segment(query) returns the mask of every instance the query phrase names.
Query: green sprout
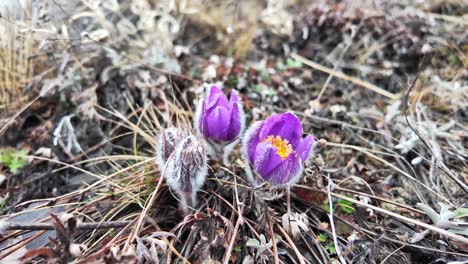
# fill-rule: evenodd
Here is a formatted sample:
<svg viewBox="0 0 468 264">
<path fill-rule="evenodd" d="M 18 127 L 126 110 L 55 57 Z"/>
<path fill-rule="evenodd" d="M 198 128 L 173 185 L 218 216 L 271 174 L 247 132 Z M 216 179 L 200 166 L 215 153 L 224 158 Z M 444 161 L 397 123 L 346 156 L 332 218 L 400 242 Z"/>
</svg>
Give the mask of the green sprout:
<svg viewBox="0 0 468 264">
<path fill-rule="evenodd" d="M 302 62 L 291 58 L 288 58 L 287 61 L 287 67 L 290 68 L 301 68 L 302 66 Z"/>
<path fill-rule="evenodd" d="M 328 238 L 327 234 L 323 233 L 320 233 L 318 237 L 318 239 L 321 243 L 325 243 L 328 239 Z"/>
<path fill-rule="evenodd" d="M 22 168 L 27 164 L 26 155 L 27 155 L 27 151 L 23 150 L 16 151 L 11 149 L 0 149 L 0 163 L 5 167 L 9 169 L 9 171 L 15 174 Z"/>
<path fill-rule="evenodd" d="M 331 241 L 326 233 L 320 233 L 317 237 L 318 241 L 322 243 L 323 244 L 325 249 L 331 254 L 336 254 L 336 249 L 334 245 L 333 241 Z"/>
<path fill-rule="evenodd" d="M 197 66 L 194 66 L 190 67 L 188 71 L 188 75 L 192 77 L 193 78 L 200 78 L 202 73 L 199 67 Z"/>
<path fill-rule="evenodd" d="M 337 206 L 339 206 L 343 212 L 350 214 L 354 213 L 355 209 L 356 210 L 352 205 L 353 203 L 347 200 L 339 199 L 337 201 Z"/>
<path fill-rule="evenodd" d="M 239 245 L 235 247 L 234 250 L 235 252 L 240 253 L 242 250 L 242 246 Z"/>
<path fill-rule="evenodd" d="M 347 200 L 341 199 L 337 199 L 335 203 L 334 204 L 334 211 L 339 211 L 339 210 L 345 213 L 351 214 L 354 213 L 356 209 L 353 207 L 353 203 Z M 328 212 L 330 212 L 330 207 L 328 201 L 327 199 L 322 207 L 323 208 Z"/>
</svg>

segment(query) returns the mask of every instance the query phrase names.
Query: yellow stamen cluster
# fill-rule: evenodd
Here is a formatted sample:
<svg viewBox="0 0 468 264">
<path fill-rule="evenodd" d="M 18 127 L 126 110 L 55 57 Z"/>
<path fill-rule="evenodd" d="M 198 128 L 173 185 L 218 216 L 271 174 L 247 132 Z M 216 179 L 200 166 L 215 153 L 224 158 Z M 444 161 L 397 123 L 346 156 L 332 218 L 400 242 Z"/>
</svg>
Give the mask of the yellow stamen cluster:
<svg viewBox="0 0 468 264">
<path fill-rule="evenodd" d="M 287 139 L 283 139 L 279 136 L 274 136 L 270 135 L 261 142 L 268 142 L 270 143 L 277 148 L 277 153 L 281 158 L 282 160 L 286 159 L 293 150 Z"/>
</svg>

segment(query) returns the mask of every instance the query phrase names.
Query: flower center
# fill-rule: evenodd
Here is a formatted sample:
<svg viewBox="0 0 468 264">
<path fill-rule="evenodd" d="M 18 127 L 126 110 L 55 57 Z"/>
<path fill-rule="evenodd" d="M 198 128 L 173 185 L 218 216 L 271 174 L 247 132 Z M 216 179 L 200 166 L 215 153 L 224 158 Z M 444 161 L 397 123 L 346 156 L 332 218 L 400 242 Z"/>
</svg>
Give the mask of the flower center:
<svg viewBox="0 0 468 264">
<path fill-rule="evenodd" d="M 268 142 L 277 148 L 277 153 L 281 158 L 283 160 L 288 157 L 291 152 L 293 151 L 292 147 L 289 143 L 287 139 L 283 139 L 279 136 L 274 136 L 270 135 L 261 142 Z"/>
</svg>

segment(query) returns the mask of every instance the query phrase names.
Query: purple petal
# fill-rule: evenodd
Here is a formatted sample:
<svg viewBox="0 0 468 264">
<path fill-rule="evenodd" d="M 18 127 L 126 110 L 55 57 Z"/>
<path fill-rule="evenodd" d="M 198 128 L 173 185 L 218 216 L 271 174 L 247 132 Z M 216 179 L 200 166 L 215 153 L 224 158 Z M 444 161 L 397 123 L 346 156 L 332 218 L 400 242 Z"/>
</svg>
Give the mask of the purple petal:
<svg viewBox="0 0 468 264">
<path fill-rule="evenodd" d="M 206 107 L 206 103 L 204 100 L 202 103 L 202 108 L 199 121 L 199 128 L 202 133 L 205 137 L 207 137 L 209 136 L 208 123 L 207 115 L 208 115 Z"/>
<path fill-rule="evenodd" d="M 229 125 L 230 119 L 230 114 L 229 110 L 223 107 L 216 107 L 210 114 L 205 117 L 207 124 L 208 132 L 206 136 L 214 140 L 223 141 L 226 136 Z"/>
<path fill-rule="evenodd" d="M 283 160 L 281 164 L 273 169 L 270 173 L 269 178 L 269 182 L 276 187 L 280 187 L 286 185 L 295 183 L 302 176 L 303 166 L 300 155 L 296 153 L 292 153 L 284 160 Z"/>
<path fill-rule="evenodd" d="M 277 148 L 272 145 L 272 144 L 268 142 L 258 143 L 254 156 L 255 158 L 254 167 L 258 174 L 265 180 L 269 180 L 271 172 L 283 162 L 281 158 L 277 153 Z"/>
<path fill-rule="evenodd" d="M 223 94 L 222 90 L 215 86 L 211 86 L 210 89 L 209 97 L 208 99 L 209 101 L 213 101 L 214 97 L 218 95 Z"/>
<path fill-rule="evenodd" d="M 249 127 L 249 128 L 245 133 L 245 134 L 242 140 L 243 148 L 244 155 L 248 158 L 250 164 L 253 165 L 255 161 L 254 162 L 254 157 L 256 148 L 260 141 L 259 138 L 259 133 L 262 127 L 263 127 L 264 121 L 257 121 Z"/>
<path fill-rule="evenodd" d="M 218 88 L 216 86 L 212 86 L 210 89 L 210 93 L 207 104 L 207 112 L 209 112 L 214 109 L 212 108 L 218 106 L 222 106 L 227 108 L 229 107 L 229 103 L 224 93 Z"/>
<path fill-rule="evenodd" d="M 265 120 L 265 124 L 260 132 L 260 141 L 271 135 L 275 136 L 279 135 L 283 139 L 287 139 L 292 146 L 294 150 L 300 142 L 302 134 L 302 127 L 301 123 L 297 117 L 293 114 L 288 112 L 288 113 L 279 114 L 275 114 Z"/>
<path fill-rule="evenodd" d="M 315 141 L 315 137 L 311 135 L 309 135 L 300 142 L 296 149 L 296 152 L 301 156 L 302 160 L 302 162 L 305 162 L 310 153 L 310 151 L 314 141 Z"/>
<path fill-rule="evenodd" d="M 239 107 L 237 103 L 236 102 L 231 110 L 230 122 L 229 125 L 225 139 L 226 141 L 230 141 L 234 139 L 239 136 L 239 133 L 241 129 L 240 114 Z"/>
<path fill-rule="evenodd" d="M 239 99 L 238 92 L 235 90 L 231 90 L 230 98 L 229 103 L 232 105 L 240 101 Z"/>
</svg>

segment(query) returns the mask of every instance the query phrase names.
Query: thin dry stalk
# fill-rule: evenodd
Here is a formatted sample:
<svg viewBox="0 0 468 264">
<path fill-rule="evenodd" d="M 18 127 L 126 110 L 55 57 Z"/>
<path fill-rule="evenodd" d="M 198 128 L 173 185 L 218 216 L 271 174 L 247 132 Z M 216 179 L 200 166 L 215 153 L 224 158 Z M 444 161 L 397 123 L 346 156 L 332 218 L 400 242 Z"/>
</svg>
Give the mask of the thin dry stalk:
<svg viewBox="0 0 468 264">
<path fill-rule="evenodd" d="M 299 249 L 298 249 L 293 241 L 287 233 L 280 225 L 276 224 L 277 227 L 286 239 L 287 240 L 289 245 L 294 251 L 298 259 L 301 264 L 305 264 L 304 256 L 300 253 Z"/>
<path fill-rule="evenodd" d="M 378 212 L 394 217 L 403 221 L 408 222 L 413 224 L 430 230 L 453 239 L 460 242 L 468 243 L 468 238 L 463 236 L 452 233 L 448 231 L 432 225 L 430 225 L 420 221 L 404 216 L 398 214 L 376 206 L 370 205 L 346 196 L 339 194 L 335 193 L 331 193 L 332 196 L 348 201 L 360 206 L 377 211 Z M 310 187 L 302 185 L 294 185 L 300 188 L 311 189 Z M 319 191 L 325 193 L 325 191 Z"/>
<path fill-rule="evenodd" d="M 101 229 L 120 228 L 128 225 L 131 221 L 111 221 L 107 222 L 85 223 L 78 223 L 76 228 L 80 230 L 88 230 Z M 7 222 L 5 230 L 54 230 L 55 228 L 52 223 L 27 223 L 29 224 L 19 223 Z"/>
<path fill-rule="evenodd" d="M 351 82 L 357 85 L 368 89 L 386 97 L 390 99 L 395 100 L 399 98 L 399 95 L 396 95 L 387 91 L 368 82 L 362 80 L 355 77 L 350 76 L 338 71 L 332 69 L 309 60 L 299 55 L 295 54 L 291 54 L 291 57 L 313 68 L 321 71 L 331 75 Z"/>
<path fill-rule="evenodd" d="M 330 174 L 329 173 L 327 179 L 328 177 L 327 193 L 329 204 L 330 211 L 328 215 L 329 216 L 330 224 L 333 240 L 334 246 L 339 259 L 342 264 L 346 264 L 346 261 L 343 256 L 341 250 L 340 246 L 339 246 L 333 217 L 333 200 L 331 195 L 332 191 L 332 187 L 334 184 L 330 176 Z"/>
</svg>

